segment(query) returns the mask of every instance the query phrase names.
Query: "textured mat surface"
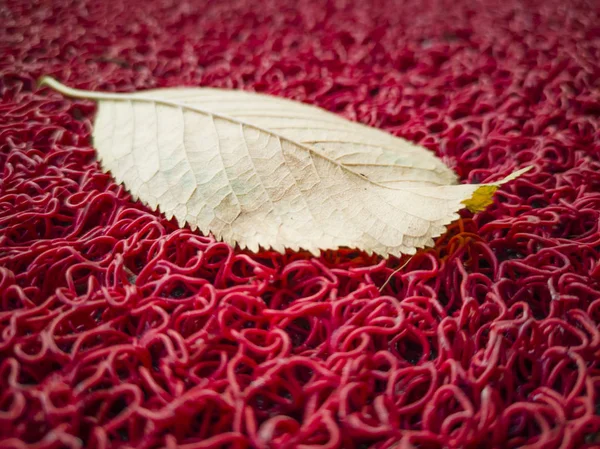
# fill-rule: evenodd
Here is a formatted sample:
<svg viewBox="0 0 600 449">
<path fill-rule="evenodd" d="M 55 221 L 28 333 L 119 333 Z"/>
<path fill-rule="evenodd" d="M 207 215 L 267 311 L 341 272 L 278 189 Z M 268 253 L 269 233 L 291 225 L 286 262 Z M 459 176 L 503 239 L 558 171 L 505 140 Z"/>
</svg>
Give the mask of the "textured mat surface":
<svg viewBox="0 0 600 449">
<path fill-rule="evenodd" d="M 0 448 L 305 448 L 580 448 L 600 445 L 600 16 L 596 2 L 532 1 L 245 1 L 3 1 L 0 10 Z M 271 93 L 312 103 L 427 146 L 468 182 L 494 180 L 530 163 L 536 169 L 501 190 L 489 210 L 474 216 L 466 213 L 432 249 L 420 252 L 379 291 L 390 274 L 407 260 L 382 260 L 348 250 L 313 258 L 306 254 L 245 253 L 178 226 L 132 201 L 125 191 L 98 170 L 89 136 L 95 107 L 88 101 L 68 101 L 34 83 L 44 73 L 76 87 L 120 91 L 166 86 L 225 86 Z"/>
</svg>

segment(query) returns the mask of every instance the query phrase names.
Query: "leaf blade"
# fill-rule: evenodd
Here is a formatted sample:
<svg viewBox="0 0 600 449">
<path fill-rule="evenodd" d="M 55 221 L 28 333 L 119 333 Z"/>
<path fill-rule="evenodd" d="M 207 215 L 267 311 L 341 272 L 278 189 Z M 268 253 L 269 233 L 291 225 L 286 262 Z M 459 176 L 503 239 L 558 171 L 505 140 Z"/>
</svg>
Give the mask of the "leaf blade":
<svg viewBox="0 0 600 449">
<path fill-rule="evenodd" d="M 317 255 L 321 249 L 334 249 L 344 246 L 355 247 L 384 256 L 415 253 L 416 248 L 433 245 L 433 238 L 444 232 L 445 226 L 458 217 L 457 211 L 463 207 L 479 210 L 489 203 L 492 193 L 482 194 L 484 185 L 453 185 L 457 176 L 429 151 L 379 130 L 351 122 L 318 108 L 284 99 L 245 92 L 210 89 L 165 89 L 129 94 L 113 94 L 79 91 L 47 79 L 44 83 L 69 96 L 93 99 L 99 104 L 93 136 L 99 159 L 104 170 L 112 172 L 116 180 L 125 184 L 134 197 L 176 219 L 226 242 L 256 251 L 261 247 L 279 250 L 303 248 Z M 503 181 L 488 186 L 497 188 Z"/>
</svg>

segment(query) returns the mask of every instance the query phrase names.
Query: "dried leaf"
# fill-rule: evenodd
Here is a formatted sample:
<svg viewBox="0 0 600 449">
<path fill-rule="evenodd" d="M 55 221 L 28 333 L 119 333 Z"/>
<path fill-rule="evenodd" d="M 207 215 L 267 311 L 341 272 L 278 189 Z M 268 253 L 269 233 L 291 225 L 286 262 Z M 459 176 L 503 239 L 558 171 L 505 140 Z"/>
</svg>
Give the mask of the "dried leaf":
<svg viewBox="0 0 600 449">
<path fill-rule="evenodd" d="M 240 91 L 206 88 L 168 88 L 128 94 L 117 94 L 75 90 L 46 77 L 41 82 L 68 96 L 95 100 L 99 104 L 92 138 L 103 169 L 109 172 L 137 198 L 154 209 L 159 208 L 169 219 L 174 216 L 182 227 L 186 223 L 227 242 L 256 251 L 261 247 L 279 250 L 304 248 L 317 255 L 321 249 L 352 247 L 382 255 L 413 254 L 417 248 L 432 246 L 433 238 L 443 234 L 446 225 L 458 218 L 457 211 L 466 206 L 475 212 L 486 208 L 499 185 L 521 174 L 522 170 L 497 183 L 482 185 L 456 185 L 456 175 L 428 150 L 374 128 L 355 123 L 316 107 L 276 97 Z"/>
</svg>

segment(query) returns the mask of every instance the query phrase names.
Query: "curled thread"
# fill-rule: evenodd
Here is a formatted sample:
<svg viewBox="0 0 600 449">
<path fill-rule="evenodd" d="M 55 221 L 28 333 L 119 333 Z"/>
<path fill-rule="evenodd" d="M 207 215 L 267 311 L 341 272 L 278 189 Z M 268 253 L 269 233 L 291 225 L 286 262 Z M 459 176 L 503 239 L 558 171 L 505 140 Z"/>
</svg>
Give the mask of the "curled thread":
<svg viewBox="0 0 600 449">
<path fill-rule="evenodd" d="M 534 1 L 525 9 L 515 1 L 483 3 L 375 0 L 319 3 L 312 0 L 210 2 L 134 1 L 119 3 L 53 1 L 38 3 L 7 0 L 0 14 L 0 240 L 0 447 L 15 449 L 91 448 L 276 449 L 432 449 L 474 447 L 557 449 L 596 447 L 600 441 L 600 163 L 598 102 L 593 93 L 598 79 L 598 9 L 588 2 L 570 2 L 567 15 L 561 0 Z M 458 174 L 462 182 L 486 183 L 527 164 L 535 169 L 498 190 L 493 206 L 474 216 L 466 211 L 432 247 L 409 258 L 385 260 L 350 249 L 324 252 L 318 259 L 302 252 L 251 254 L 179 226 L 136 202 L 99 167 L 90 140 L 95 108 L 91 101 L 74 101 L 35 86 L 35 80 L 44 73 L 83 89 L 126 92 L 158 87 L 203 86 L 247 89 L 305 101 L 428 147 Z"/>
</svg>

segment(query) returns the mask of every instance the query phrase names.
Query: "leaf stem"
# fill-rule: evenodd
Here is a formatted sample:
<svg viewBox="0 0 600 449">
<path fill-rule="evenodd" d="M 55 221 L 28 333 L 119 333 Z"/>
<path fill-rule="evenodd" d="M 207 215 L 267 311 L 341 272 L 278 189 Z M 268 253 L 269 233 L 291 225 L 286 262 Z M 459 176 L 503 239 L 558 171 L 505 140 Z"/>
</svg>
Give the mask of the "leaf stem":
<svg viewBox="0 0 600 449">
<path fill-rule="evenodd" d="M 72 88 L 63 84 L 51 77 L 47 76 L 42 76 L 38 82 L 38 87 L 47 86 L 60 93 L 71 98 L 90 99 L 98 99 L 121 100 L 123 94 L 117 94 L 92 91 L 88 91 Z"/>
</svg>

